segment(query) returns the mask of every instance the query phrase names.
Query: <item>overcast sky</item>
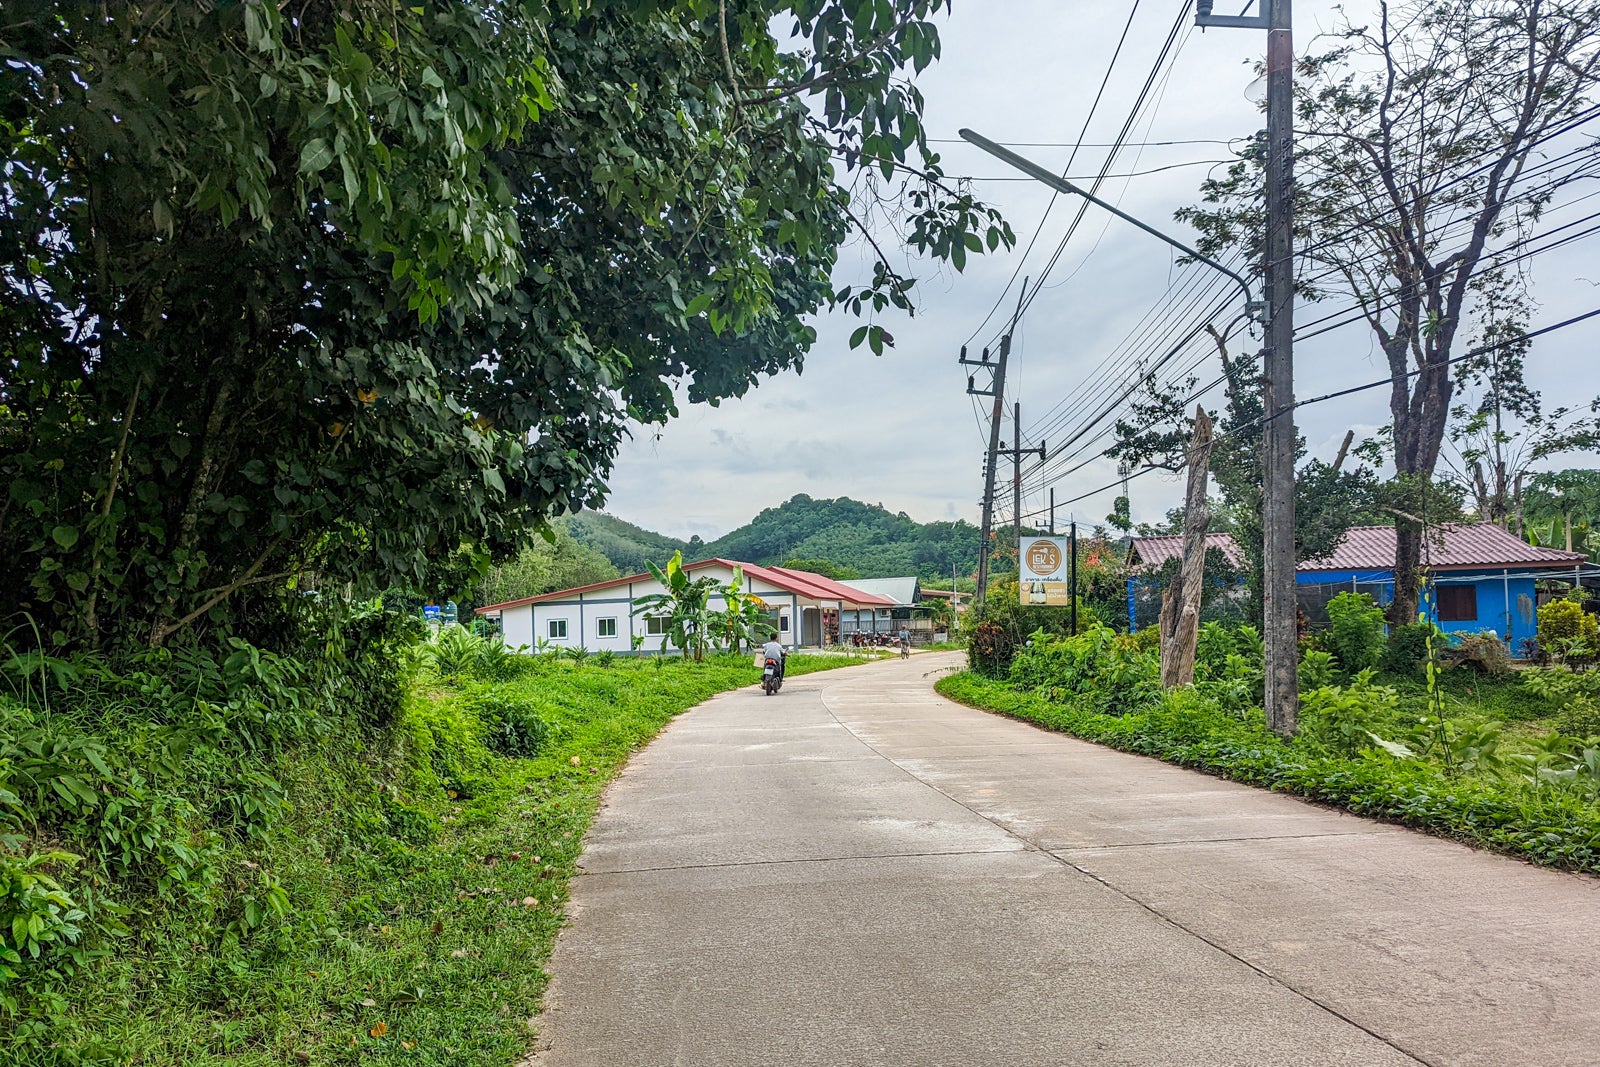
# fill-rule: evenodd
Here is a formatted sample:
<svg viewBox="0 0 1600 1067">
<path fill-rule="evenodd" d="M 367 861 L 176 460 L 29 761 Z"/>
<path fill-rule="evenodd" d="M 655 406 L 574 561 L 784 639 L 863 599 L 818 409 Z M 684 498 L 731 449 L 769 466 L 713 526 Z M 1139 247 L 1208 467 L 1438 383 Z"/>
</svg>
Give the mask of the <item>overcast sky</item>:
<svg viewBox="0 0 1600 1067">
<path fill-rule="evenodd" d="M 978 518 L 985 441 L 957 351 L 1000 299 L 1042 217 L 1045 226 L 1021 273 L 1038 276 L 1079 207 L 1061 198 L 1045 216 L 1050 191 L 963 143 L 941 145 L 949 174 L 975 176 L 978 195 L 1002 209 L 1020 238 L 1012 253 L 973 257 L 962 275 L 925 261 L 910 264 L 918 279 L 918 314 L 883 318 L 898 345 L 879 359 L 846 343 L 858 320 L 842 313 L 818 316 L 819 339 L 800 374 L 786 373 L 720 408 L 682 406 L 683 417 L 661 428 L 642 427 L 619 455 L 607 512 L 663 533 L 714 538 L 797 493 L 873 501 L 922 521 Z M 920 78 L 930 136 L 951 139 L 968 126 L 1054 168 L 1064 168 L 1128 15 L 1131 0 L 956 0 L 954 14 L 942 21 L 943 58 Z M 1166 246 L 1092 207 L 1018 330 L 1007 397 L 1021 402 L 1023 431 L 1045 427 L 1054 445 L 1081 420 L 1052 425 L 1051 411 L 1073 413 L 1113 384 L 1097 370 L 1152 310 L 1168 307 L 1192 283 L 1212 284 L 1203 266 L 1177 267 Z M 1265 39 L 1258 30 L 1187 31 L 1156 108 L 1136 129 L 1131 141 L 1225 141 L 1253 134 L 1264 122 L 1247 92 Z M 1179 237 L 1193 237 L 1171 214 L 1194 200 L 1211 161 L 1228 158 L 1224 144 L 1184 144 L 1137 149 L 1118 155 L 1114 175 L 1199 162 L 1108 183 L 1100 195 Z M 1143 0 L 1086 142 L 1110 142 L 1121 126 L 1184 0 Z M 1365 325 L 1355 324 L 1296 345 L 1296 392 L 1302 399 L 1386 376 L 1388 370 Z M 1547 404 L 1585 402 L 1600 391 L 1600 364 L 1593 358 L 1600 326 L 1587 323 L 1537 341 L 1527 367 L 1530 384 L 1545 390 Z M 1592 241 L 1538 257 L 1533 266 L 1536 327 L 1600 305 Z M 1331 458 L 1347 428 L 1364 437 L 1388 420 L 1385 389 L 1301 409 L 1299 423 L 1313 454 Z M 1134 520 L 1156 520 L 1181 501 L 1182 485 L 1170 474 L 1151 473 L 1132 481 Z M 1054 484 L 1062 501 L 1116 481 L 1116 463 L 1100 458 Z M 1297 51 L 1334 20 L 1332 3 L 1302 0 L 1295 5 Z M 1058 521 L 1103 522 L 1118 491 L 1107 490 L 1059 510 Z M 842 251 L 836 285 L 870 276 L 871 260 L 858 242 Z M 1094 175 L 1107 150 L 1081 149 L 1069 174 Z M 978 341 L 990 338 L 1015 301 L 1015 288 Z M 1296 322 L 1319 318 L 1332 308 L 1301 307 Z M 1024 501 L 1025 513 L 1045 505 L 1042 490 Z M 1207 382 L 1218 373 L 1214 358 L 1198 371 Z M 1019 147 L 1018 142 L 1057 142 L 1061 147 Z M 1551 217 L 1555 226 L 1592 208 Z M 1367 0 L 1349 0 L 1348 10 L 1360 15 Z M 1086 460 L 1111 442 L 1109 436 L 1087 451 Z M 1572 458 L 1570 465 L 1595 466 L 1588 456 Z"/>
</svg>

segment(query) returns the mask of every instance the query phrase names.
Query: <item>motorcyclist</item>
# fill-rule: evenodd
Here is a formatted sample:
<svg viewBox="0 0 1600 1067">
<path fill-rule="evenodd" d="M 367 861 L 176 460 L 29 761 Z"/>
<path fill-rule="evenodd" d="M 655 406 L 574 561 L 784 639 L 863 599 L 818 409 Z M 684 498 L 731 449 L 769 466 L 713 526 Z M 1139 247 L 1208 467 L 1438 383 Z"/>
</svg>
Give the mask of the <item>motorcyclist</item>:
<svg viewBox="0 0 1600 1067">
<path fill-rule="evenodd" d="M 778 675 L 780 679 L 784 677 L 787 651 L 774 635 L 766 643 L 763 648 L 763 656 L 765 660 L 775 661 L 778 666 Z"/>
</svg>

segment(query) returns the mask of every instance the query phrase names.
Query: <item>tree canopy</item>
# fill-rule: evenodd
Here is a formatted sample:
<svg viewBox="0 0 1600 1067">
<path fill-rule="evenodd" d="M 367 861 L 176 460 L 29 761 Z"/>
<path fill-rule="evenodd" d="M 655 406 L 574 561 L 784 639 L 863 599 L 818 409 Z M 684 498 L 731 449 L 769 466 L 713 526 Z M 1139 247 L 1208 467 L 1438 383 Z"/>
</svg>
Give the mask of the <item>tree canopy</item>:
<svg viewBox="0 0 1600 1067">
<path fill-rule="evenodd" d="M 1483 297 L 1515 281 L 1517 259 L 1502 254 L 1525 245 L 1542 213 L 1562 187 L 1590 173 L 1600 148 L 1581 134 L 1571 150 L 1555 141 L 1588 110 L 1600 62 L 1600 5 L 1591 0 L 1402 0 L 1379 5 L 1372 23 L 1335 25 L 1330 50 L 1299 60 L 1295 94 L 1297 290 L 1309 299 L 1343 298 L 1353 319 L 1366 322 L 1391 368 L 1389 456 L 1403 486 L 1413 486 L 1418 497 L 1403 512 L 1417 516 L 1431 491 L 1459 380 L 1451 370 L 1469 333 L 1471 312 Z M 1263 144 L 1258 141 L 1224 174 L 1203 183 L 1204 204 L 1178 213 L 1200 230 L 1199 249 L 1214 254 L 1238 246 L 1257 264 L 1263 253 Z M 1394 622 L 1416 619 L 1423 523 L 1398 521 Z M 1514 329 L 1490 316 L 1488 342 L 1515 341 Z"/>
<path fill-rule="evenodd" d="M 909 305 L 912 283 L 881 262 L 869 286 L 834 290 L 828 273 L 864 200 L 892 200 L 910 249 L 953 262 L 1013 238 L 999 217 L 945 177 L 921 130 L 921 97 L 907 78 L 938 56 L 935 0 L 804 0 L 736 5 L 615 0 L 398 5 L 372 0 L 89 6 L 61 0 L 8 9 L 0 113 L 8 180 L 0 197 L 0 454 L 0 581 L 60 644 L 94 644 L 113 632 L 159 644 L 189 626 L 267 626 L 286 593 L 313 588 L 365 593 L 396 585 L 418 587 L 465 542 L 502 552 L 554 514 L 597 504 L 626 425 L 674 416 L 673 382 L 694 402 L 717 403 L 802 360 L 815 335 L 805 316 L 839 304 L 863 314 Z M 784 52 L 769 28 L 783 15 L 805 44 Z M 856 339 L 877 351 L 893 340 L 875 320 Z"/>
</svg>

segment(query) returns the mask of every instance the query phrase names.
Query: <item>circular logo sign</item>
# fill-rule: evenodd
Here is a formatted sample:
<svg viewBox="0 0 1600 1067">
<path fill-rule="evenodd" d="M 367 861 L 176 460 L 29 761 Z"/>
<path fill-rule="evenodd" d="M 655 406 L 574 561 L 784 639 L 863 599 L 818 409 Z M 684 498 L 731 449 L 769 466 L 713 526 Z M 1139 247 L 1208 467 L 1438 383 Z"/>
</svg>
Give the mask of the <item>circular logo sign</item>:
<svg viewBox="0 0 1600 1067">
<path fill-rule="evenodd" d="M 1047 541 L 1037 541 L 1030 546 L 1027 553 L 1027 562 L 1030 571 L 1035 574 L 1046 575 L 1055 573 L 1062 565 L 1062 553 L 1054 543 Z"/>
</svg>

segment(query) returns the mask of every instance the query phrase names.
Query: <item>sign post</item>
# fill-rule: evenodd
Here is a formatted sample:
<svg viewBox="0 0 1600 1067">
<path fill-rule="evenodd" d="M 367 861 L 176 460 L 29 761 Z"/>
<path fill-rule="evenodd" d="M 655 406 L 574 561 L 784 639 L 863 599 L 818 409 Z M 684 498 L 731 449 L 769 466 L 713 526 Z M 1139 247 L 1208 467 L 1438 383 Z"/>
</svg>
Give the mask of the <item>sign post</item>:
<svg viewBox="0 0 1600 1067">
<path fill-rule="evenodd" d="M 1072 602 L 1067 574 L 1070 558 L 1065 537 L 1019 537 L 1019 581 L 1020 601 L 1023 606 L 1069 606 Z"/>
</svg>

